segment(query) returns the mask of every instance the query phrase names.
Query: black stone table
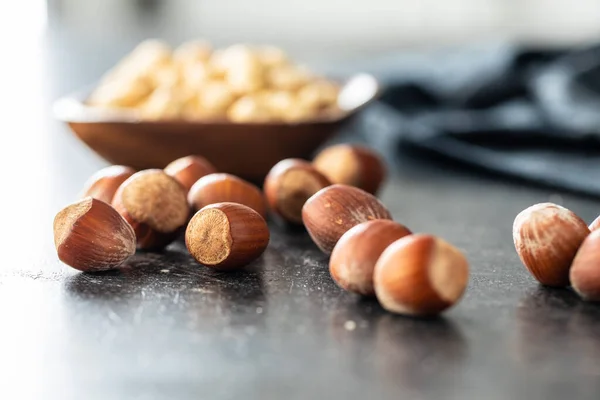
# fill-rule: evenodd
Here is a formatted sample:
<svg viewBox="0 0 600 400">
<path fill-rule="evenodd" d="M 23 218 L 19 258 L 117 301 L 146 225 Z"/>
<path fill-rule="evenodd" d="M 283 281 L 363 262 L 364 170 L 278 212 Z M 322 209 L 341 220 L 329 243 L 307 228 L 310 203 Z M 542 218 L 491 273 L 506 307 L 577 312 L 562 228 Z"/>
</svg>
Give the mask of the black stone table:
<svg viewBox="0 0 600 400">
<path fill-rule="evenodd" d="M 398 160 L 381 196 L 397 219 L 418 232 L 431 232 L 465 250 L 471 265 L 471 278 L 464 300 L 440 318 L 425 320 L 407 318 L 387 313 L 374 301 L 343 292 L 330 280 L 326 260 L 303 231 L 272 226 L 272 241 L 263 257 L 243 271 L 224 275 L 195 264 L 179 241 L 162 253 L 138 253 L 121 271 L 102 274 L 79 274 L 58 262 L 52 243 L 52 220 L 56 211 L 75 198 L 87 176 L 104 164 L 70 135 L 65 127 L 52 120 L 47 108 L 55 96 L 91 81 L 115 59 L 98 57 L 92 49 L 60 39 L 40 43 L 32 41 L 31 46 L 19 47 L 21 64 L 5 65 L 10 73 L 1 75 L 3 110 L 2 217 L 3 257 L 0 268 L 0 398 L 5 399 L 348 399 L 598 399 L 600 395 L 600 307 L 582 302 L 570 291 L 539 287 L 520 264 L 512 244 L 511 229 L 514 216 L 528 205 L 549 200 L 568 206 L 590 222 L 600 211 L 597 201 L 504 181 L 408 155 Z"/>
</svg>

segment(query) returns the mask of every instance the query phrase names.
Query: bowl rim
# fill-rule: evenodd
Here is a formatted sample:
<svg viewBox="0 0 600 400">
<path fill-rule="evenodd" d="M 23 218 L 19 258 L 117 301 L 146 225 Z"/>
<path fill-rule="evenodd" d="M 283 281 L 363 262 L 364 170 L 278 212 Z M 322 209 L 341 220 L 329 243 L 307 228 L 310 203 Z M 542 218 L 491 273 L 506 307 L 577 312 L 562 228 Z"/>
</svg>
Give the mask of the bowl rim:
<svg viewBox="0 0 600 400">
<path fill-rule="evenodd" d="M 223 119 L 202 119 L 194 120 L 178 118 L 153 120 L 145 119 L 126 109 L 107 109 L 87 105 L 85 101 L 97 84 L 88 85 L 80 89 L 59 98 L 53 104 L 52 110 L 54 118 L 65 123 L 82 123 L 91 124 L 102 123 L 141 124 L 158 125 L 171 124 L 197 126 L 232 125 L 240 126 L 251 125 L 292 126 L 322 123 L 336 123 L 346 120 L 375 100 L 380 96 L 382 89 L 379 81 L 370 73 L 360 72 L 349 76 L 345 79 L 330 79 L 341 84 L 342 89 L 355 80 L 365 80 L 372 85 L 372 93 L 362 101 L 352 106 L 330 114 L 324 114 L 314 119 L 292 122 L 283 121 L 251 122 L 236 123 Z"/>
</svg>

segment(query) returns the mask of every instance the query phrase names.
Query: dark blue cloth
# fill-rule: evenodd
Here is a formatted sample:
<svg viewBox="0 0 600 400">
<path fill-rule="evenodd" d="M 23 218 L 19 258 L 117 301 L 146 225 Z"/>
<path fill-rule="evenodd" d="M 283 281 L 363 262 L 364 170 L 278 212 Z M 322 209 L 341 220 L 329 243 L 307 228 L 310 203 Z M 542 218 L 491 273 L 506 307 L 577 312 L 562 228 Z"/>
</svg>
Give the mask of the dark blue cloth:
<svg viewBox="0 0 600 400">
<path fill-rule="evenodd" d="M 595 175 L 600 169 L 600 46 L 570 51 L 538 51 L 502 46 L 487 51 L 471 52 L 446 52 L 403 63 L 397 60 L 387 67 L 382 67 L 378 75 L 384 79 L 385 89 L 380 100 L 367 110 L 358 121 L 359 129 L 371 144 L 382 149 L 415 149 L 490 171 L 566 190 L 600 196 L 600 179 Z"/>
</svg>

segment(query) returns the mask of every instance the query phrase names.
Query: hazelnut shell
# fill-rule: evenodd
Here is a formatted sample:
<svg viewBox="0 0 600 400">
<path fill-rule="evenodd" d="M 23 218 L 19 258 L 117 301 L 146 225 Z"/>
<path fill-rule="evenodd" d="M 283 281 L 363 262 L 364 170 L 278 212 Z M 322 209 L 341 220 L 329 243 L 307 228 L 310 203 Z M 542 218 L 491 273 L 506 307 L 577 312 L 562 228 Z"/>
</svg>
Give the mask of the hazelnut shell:
<svg viewBox="0 0 600 400">
<path fill-rule="evenodd" d="M 134 229 L 137 240 L 137 247 L 141 249 L 159 249 L 167 245 L 175 239 L 183 228 L 189 218 L 189 209 L 185 190 L 175 179 L 158 169 L 151 169 L 138 172 L 125 181 L 119 188 L 113 200 L 113 206 Z"/>
<path fill-rule="evenodd" d="M 207 160 L 203 157 L 192 155 L 183 157 L 173 161 L 164 168 L 165 173 L 173 177 L 185 188 L 186 192 L 190 190 L 192 186 L 196 181 L 204 176 L 217 172 L 216 168 Z"/>
<path fill-rule="evenodd" d="M 246 206 L 235 203 L 219 203 L 209 205 L 198 211 L 192 218 L 186 230 L 185 237 L 186 245 L 190 253 L 200 264 L 222 270 L 231 270 L 241 268 L 258 258 L 265 250 L 269 242 L 270 236 L 268 227 L 264 219 L 254 210 Z"/>
<path fill-rule="evenodd" d="M 258 187 L 248 182 L 233 175 L 222 173 L 217 173 L 203 176 L 193 185 L 188 194 L 188 202 L 194 211 L 201 209 L 206 206 L 214 203 L 231 202 L 242 204 L 251 208 L 257 212 L 264 218 L 266 218 L 266 202 L 262 192 Z"/>
<path fill-rule="evenodd" d="M 571 211 L 561 206 L 550 203 L 540 203 L 527 208 L 516 216 L 513 226 L 513 237 L 515 248 L 521 260 L 530 273 L 541 283 L 548 286 L 560 287 L 569 286 L 569 270 L 579 247 L 590 232 L 585 222 Z"/>
<path fill-rule="evenodd" d="M 317 170 L 324 174 L 333 184 L 344 184 L 354 186 L 362 189 L 372 194 L 376 194 L 385 178 L 386 174 L 386 168 L 383 160 L 376 152 L 363 146 L 344 144 L 329 147 L 320 152 L 314 160 L 313 164 Z"/>
<path fill-rule="evenodd" d="M 335 282 L 343 289 L 363 295 L 370 296 L 375 294 L 373 283 L 373 273 L 375 265 L 381 254 L 390 244 L 403 237 L 412 234 L 410 230 L 404 226 L 391 220 L 373 220 L 356 225 L 344 234 L 333 249 L 329 263 L 330 273 Z"/>
<path fill-rule="evenodd" d="M 265 195 L 270 209 L 275 215 L 288 222 L 295 224 L 302 224 L 302 208 L 307 200 L 313 195 L 321 189 L 330 185 L 329 180 L 314 168 L 311 163 L 300 159 L 287 159 L 279 162 L 272 168 L 265 179 L 264 186 Z"/>
<path fill-rule="evenodd" d="M 381 305 L 389 311 L 402 314 L 416 316 L 428 316 L 435 315 L 445 310 L 457 302 L 464 292 L 468 283 L 469 269 L 467 259 L 458 249 L 443 240 L 430 235 L 417 234 L 403 237 L 389 246 L 382 254 L 375 266 L 374 273 L 374 284 L 376 295 Z"/>
<path fill-rule="evenodd" d="M 91 197 L 87 197 L 66 207 L 55 216 L 53 227 L 55 245 L 59 259 L 66 264 L 80 271 L 92 272 L 108 270 L 118 267 L 131 256 L 135 253 L 136 244 L 134 230 L 111 206 L 102 201 Z"/>
<path fill-rule="evenodd" d="M 374 196 L 361 189 L 346 185 L 337 184 L 325 188 L 314 194 L 304 205 L 302 211 L 302 216 L 304 224 L 315 244 L 326 253 L 331 253 L 336 244 L 343 234 L 353 227 L 361 223 L 373 220 L 382 219 L 392 220 L 392 216 L 385 206 Z"/>
<path fill-rule="evenodd" d="M 577 253 L 573 261 L 570 271 L 570 281 L 573 288 L 583 299 L 590 301 L 600 301 L 600 230 L 595 230 L 584 240 Z"/>
<path fill-rule="evenodd" d="M 113 198 L 120 185 L 131 176 L 135 173 L 135 170 L 128 166 L 114 165 L 102 169 L 98 171 L 90 177 L 86 183 L 85 183 L 81 198 L 90 197 L 100 200 L 106 203 L 111 204 Z"/>
</svg>

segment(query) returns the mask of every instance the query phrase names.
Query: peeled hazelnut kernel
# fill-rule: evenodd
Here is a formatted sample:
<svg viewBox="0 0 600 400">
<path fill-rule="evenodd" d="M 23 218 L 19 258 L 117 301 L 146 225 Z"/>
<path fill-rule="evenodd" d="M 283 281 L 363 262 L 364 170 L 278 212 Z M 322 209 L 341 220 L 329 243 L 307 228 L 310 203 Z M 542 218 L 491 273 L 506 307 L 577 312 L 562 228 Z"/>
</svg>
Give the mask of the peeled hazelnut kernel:
<svg viewBox="0 0 600 400">
<path fill-rule="evenodd" d="M 320 80 L 311 82 L 299 89 L 297 97 L 300 104 L 307 108 L 313 109 L 317 109 L 335 104 L 336 104 L 339 92 L 339 88 L 334 83 L 324 80 Z"/>
<path fill-rule="evenodd" d="M 256 58 L 250 58 L 252 59 L 245 60 L 238 64 L 233 65 L 229 68 L 225 78 L 229 88 L 234 94 L 242 95 L 252 93 L 257 91 L 264 87 L 264 72 L 259 62 Z"/>
<path fill-rule="evenodd" d="M 211 116 L 224 116 L 228 108 L 232 105 L 236 98 L 226 84 L 219 82 L 211 81 L 202 86 L 198 94 L 198 102 L 201 113 Z"/>
<path fill-rule="evenodd" d="M 265 250 L 269 242 L 270 235 L 268 227 L 264 219 L 252 209 L 243 205 L 235 203 L 218 203 L 204 207 L 193 216 L 186 230 L 185 237 L 186 246 L 191 254 L 200 264 L 222 270 L 231 270 L 241 268 L 258 258 Z"/>
<path fill-rule="evenodd" d="M 91 197 L 102 201 L 106 203 L 111 204 L 113 198 L 117 190 L 122 183 L 132 175 L 135 173 L 135 170 L 127 166 L 113 165 L 100 170 L 91 176 L 85 184 L 81 197 Z"/>
<path fill-rule="evenodd" d="M 558 205 L 550 203 L 540 203 L 532 206 L 519 213 L 515 219 L 513 226 L 513 238 L 516 250 L 522 262 L 532 275 L 541 283 L 548 286 L 555 286 L 560 287 L 569 285 L 569 270 L 579 247 L 590 232 L 584 221 L 571 211 Z"/>
<path fill-rule="evenodd" d="M 300 159 L 287 159 L 279 162 L 271 169 L 266 178 L 264 184 L 264 189 L 268 204 L 272 212 L 284 220 L 293 223 L 298 224 L 302 224 L 302 208 L 307 199 L 323 188 L 330 185 L 329 181 L 308 162 Z"/>
<path fill-rule="evenodd" d="M 175 119 L 180 116 L 185 106 L 186 100 L 186 94 L 178 88 L 174 86 L 162 86 L 153 91 L 147 99 L 145 99 L 143 103 L 139 105 L 139 109 L 142 116 L 149 119 Z"/>
<path fill-rule="evenodd" d="M 207 160 L 203 157 L 194 155 L 183 157 L 173 161 L 164 168 L 164 172 L 177 180 L 185 189 L 187 194 L 196 181 L 204 176 L 217 172 L 216 168 Z"/>
<path fill-rule="evenodd" d="M 189 212 L 185 189 L 173 178 L 161 170 L 154 169 L 137 172 L 125 181 L 119 188 L 113 200 L 112 206 L 131 224 L 135 232 L 137 240 L 137 247 L 141 249 L 159 249 L 165 246 L 175 239 L 177 235 L 188 220 Z"/>
<path fill-rule="evenodd" d="M 134 230 L 111 206 L 102 201 L 88 197 L 66 207 L 57 214 L 54 220 L 54 241 L 59 259 L 66 264 L 81 271 L 91 272 L 102 271 L 116 268 L 135 253 L 136 244 Z"/>
<path fill-rule="evenodd" d="M 411 234 L 411 231 L 404 226 L 391 220 L 375 220 L 359 224 L 346 232 L 337 243 L 332 252 L 329 264 L 331 276 L 338 285 L 346 290 L 370 297 L 375 294 L 373 283 L 373 273 L 376 262 L 387 247 L 398 239 Z"/>
<path fill-rule="evenodd" d="M 309 73 L 304 68 L 288 65 L 282 66 L 270 69 L 267 73 L 267 83 L 269 87 L 274 89 L 294 91 L 297 90 L 308 82 L 310 78 Z"/>
<path fill-rule="evenodd" d="M 469 274 L 468 262 L 464 255 L 458 249 L 441 239 L 428 235 L 417 234 L 404 237 L 391 244 L 382 254 L 375 266 L 374 273 L 374 286 L 377 298 L 385 309 L 392 312 L 415 316 L 435 315 L 454 305 L 460 298 L 467 287 Z"/>
<path fill-rule="evenodd" d="M 571 284 L 573 288 L 584 300 L 591 301 L 600 301 L 600 230 L 595 230 L 584 240 L 575 257 L 572 264 L 569 275 Z"/>
<path fill-rule="evenodd" d="M 386 168 L 382 159 L 377 153 L 370 149 L 356 145 L 342 144 L 329 147 L 320 152 L 314 160 L 313 163 L 316 169 L 323 173 L 333 183 L 339 183 L 354 186 L 362 189 L 372 194 L 376 194 L 386 175 Z"/>
<path fill-rule="evenodd" d="M 600 216 L 599 216 L 589 225 L 589 229 L 590 231 L 594 231 L 600 228 Z"/>
<path fill-rule="evenodd" d="M 250 96 L 244 96 L 231 105 L 227 112 L 227 115 L 230 120 L 236 122 L 265 122 L 271 120 L 272 116 L 256 97 Z"/>
<path fill-rule="evenodd" d="M 329 255 L 343 234 L 358 224 L 372 220 L 383 219 L 391 220 L 392 216 L 385 206 L 374 196 L 358 188 L 340 184 L 335 184 L 321 190 L 308 199 L 302 209 L 302 218 L 305 226 L 316 245 L 324 252 Z"/>
<path fill-rule="evenodd" d="M 284 51 L 279 48 L 272 46 L 262 46 L 257 49 L 257 55 L 263 66 L 268 68 L 280 66 L 288 64 L 289 60 L 287 56 Z"/>
<path fill-rule="evenodd" d="M 214 173 L 205 176 L 198 180 L 192 187 L 188 195 L 188 202 L 193 211 L 201 209 L 208 205 L 218 203 L 229 202 L 241 204 L 251 208 L 258 213 L 264 218 L 266 218 L 266 206 L 263 194 L 259 188 L 252 184 L 236 176 L 224 173 Z"/>
<path fill-rule="evenodd" d="M 267 91 L 259 92 L 258 96 L 263 106 L 273 115 L 280 118 L 285 116 L 289 111 L 287 110 L 295 109 L 295 102 L 293 94 L 285 91 L 269 90 Z"/>
<path fill-rule="evenodd" d="M 184 65 L 191 63 L 204 62 L 208 61 L 212 53 L 212 48 L 209 42 L 202 40 L 191 41 L 185 42 L 175 49 L 173 53 L 173 62 Z"/>
<path fill-rule="evenodd" d="M 120 108 L 135 107 L 153 91 L 152 82 L 146 77 L 140 76 L 126 79 L 111 80 L 103 83 L 95 89 L 86 102 L 93 106 L 98 106 Z"/>
</svg>

